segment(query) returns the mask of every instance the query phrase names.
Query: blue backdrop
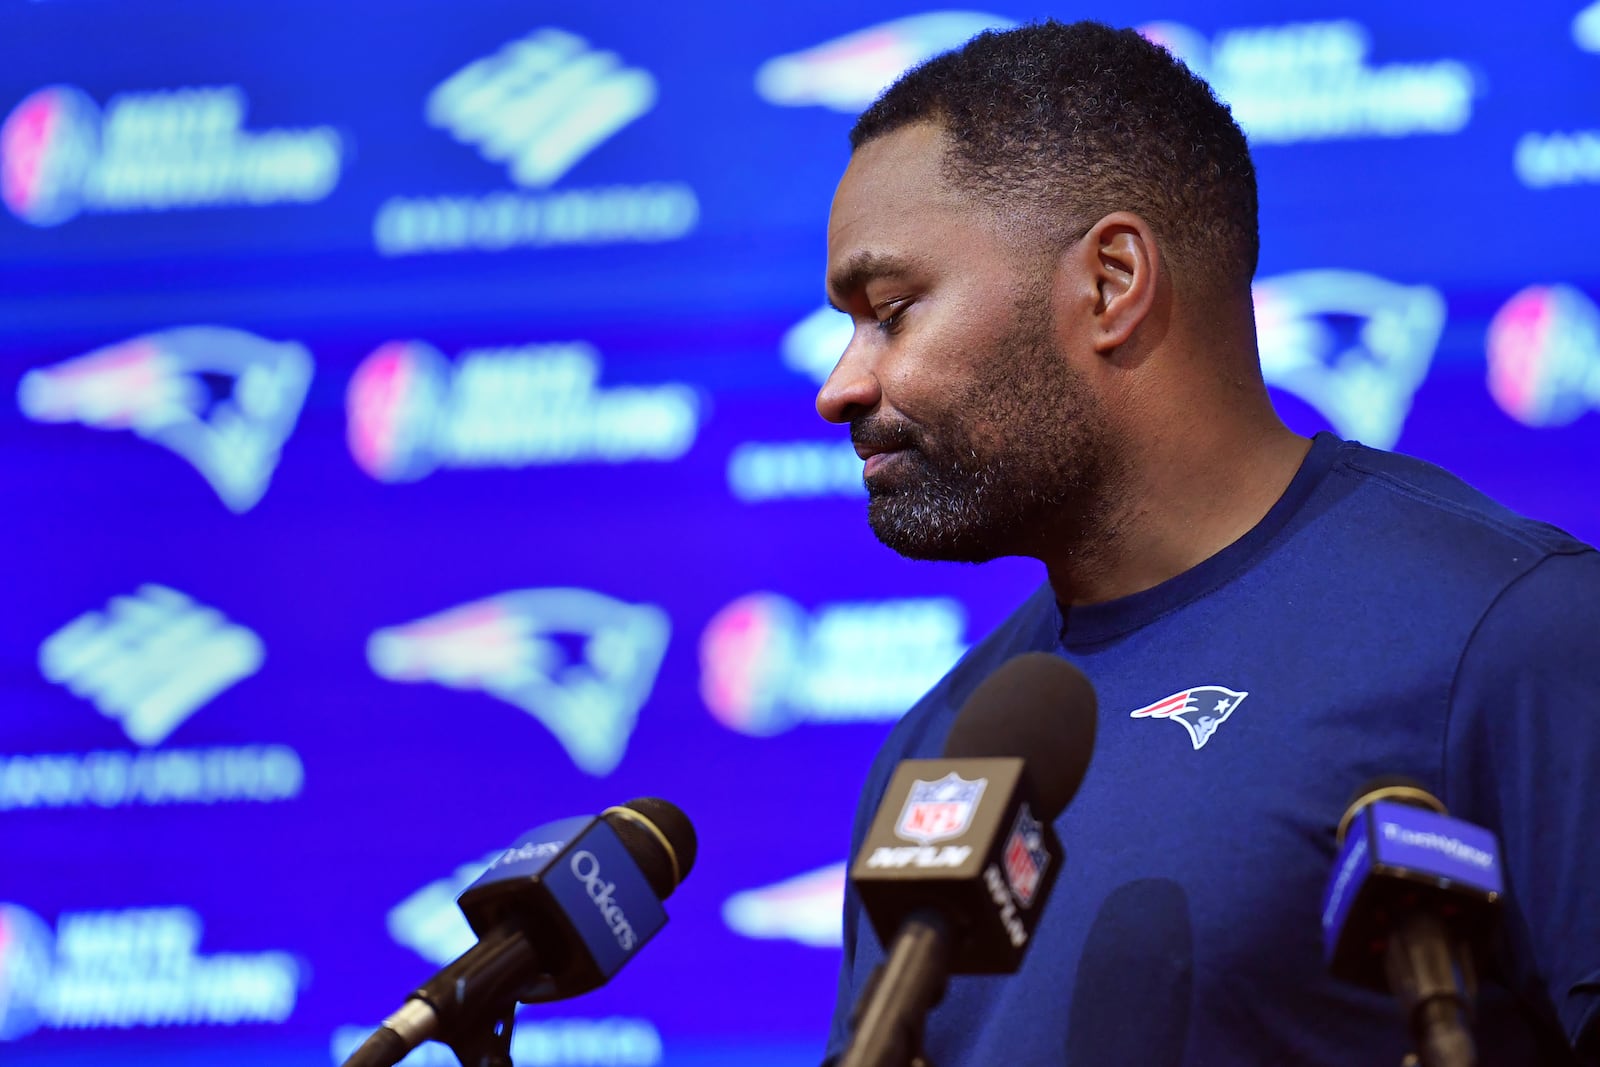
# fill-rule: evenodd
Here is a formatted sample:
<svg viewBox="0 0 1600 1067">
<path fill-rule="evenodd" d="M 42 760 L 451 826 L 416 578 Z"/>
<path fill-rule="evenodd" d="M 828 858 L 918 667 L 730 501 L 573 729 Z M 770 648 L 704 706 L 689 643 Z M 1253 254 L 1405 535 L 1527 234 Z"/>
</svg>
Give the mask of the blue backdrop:
<svg viewBox="0 0 1600 1067">
<path fill-rule="evenodd" d="M 857 785 L 889 722 L 1042 576 L 1023 561 L 972 568 L 908 564 L 879 546 L 864 526 L 859 460 L 810 400 L 844 341 L 820 294 L 825 218 L 853 115 L 898 71 L 987 27 L 1045 15 L 1125 19 L 1186 58 L 1232 105 L 1254 144 L 1262 192 L 1263 258 L 1256 294 L 1264 367 L 1289 420 L 1438 461 L 1519 509 L 1600 539 L 1600 2 L 1550 0 L 1522 6 L 1265 0 L 945 10 L 891 3 L 793 5 L 289 2 L 247 5 L 10 1 L 0 6 L 0 530 L 0 1060 L 18 1067 L 98 1063 L 334 1064 L 419 981 L 472 942 L 453 896 L 528 826 L 650 794 L 680 803 L 701 833 L 699 866 L 667 907 L 672 923 L 610 986 L 582 999 L 523 1012 L 518 1065 L 816 1063 L 832 999 L 845 843 Z"/>
</svg>

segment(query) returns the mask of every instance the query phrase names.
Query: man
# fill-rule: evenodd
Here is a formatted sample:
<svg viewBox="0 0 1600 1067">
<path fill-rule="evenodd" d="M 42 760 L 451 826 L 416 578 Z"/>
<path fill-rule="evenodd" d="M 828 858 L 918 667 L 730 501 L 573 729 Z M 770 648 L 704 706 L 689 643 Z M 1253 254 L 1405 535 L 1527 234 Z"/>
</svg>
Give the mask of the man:
<svg viewBox="0 0 1600 1067">
<path fill-rule="evenodd" d="M 1203 82 L 1132 31 L 1049 23 L 981 37 L 908 73 L 860 118 L 830 216 L 827 284 L 832 302 L 854 319 L 854 336 L 816 400 L 823 417 L 847 425 L 864 464 L 871 527 L 887 545 L 912 558 L 973 561 L 1020 554 L 1043 561 L 1049 580 L 903 718 L 879 755 L 859 802 L 856 846 L 899 759 L 936 756 L 966 695 L 1005 658 L 1050 649 L 1080 664 L 1100 694 L 1099 740 L 1082 789 L 1056 825 L 1068 857 L 1020 973 L 955 979 L 928 1026 L 928 1058 L 939 1067 L 967 1064 L 1398 1064 L 1409 1042 L 1392 999 L 1327 978 L 1320 953 L 1319 902 L 1334 854 L 1334 827 L 1355 789 L 1377 774 L 1407 774 L 1503 843 L 1509 886 L 1503 936 L 1479 1000 L 1476 1034 L 1483 1064 L 1577 1063 L 1572 1046 L 1594 1032 L 1600 996 L 1600 785 L 1600 554 L 1558 530 L 1514 515 L 1435 467 L 1322 435 L 1306 441 L 1274 415 L 1257 360 L 1250 288 L 1257 257 L 1255 177 L 1243 135 Z M 845 1046 L 849 1010 L 883 952 L 852 894 L 845 912 L 845 959 L 829 1055 Z M 1583 1062 L 1600 1062 L 1588 1036 Z"/>
</svg>

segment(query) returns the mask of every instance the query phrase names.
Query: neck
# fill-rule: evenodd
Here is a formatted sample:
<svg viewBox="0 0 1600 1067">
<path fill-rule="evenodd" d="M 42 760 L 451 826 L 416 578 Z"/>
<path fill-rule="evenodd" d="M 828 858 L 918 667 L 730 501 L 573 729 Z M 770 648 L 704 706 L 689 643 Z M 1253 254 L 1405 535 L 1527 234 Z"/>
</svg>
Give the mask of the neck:
<svg viewBox="0 0 1600 1067">
<path fill-rule="evenodd" d="M 1286 428 L 1272 410 L 1263 386 L 1240 388 L 1251 396 L 1234 396 L 1235 406 L 1201 401 L 1195 393 L 1145 423 L 1149 429 L 1138 434 L 1139 448 L 1108 489 L 1105 512 L 1052 549 L 1039 552 L 1058 602 L 1069 606 L 1102 603 L 1144 591 L 1183 573 L 1239 539 L 1255 526 L 1281 497 L 1306 456 L 1311 442 Z"/>
</svg>

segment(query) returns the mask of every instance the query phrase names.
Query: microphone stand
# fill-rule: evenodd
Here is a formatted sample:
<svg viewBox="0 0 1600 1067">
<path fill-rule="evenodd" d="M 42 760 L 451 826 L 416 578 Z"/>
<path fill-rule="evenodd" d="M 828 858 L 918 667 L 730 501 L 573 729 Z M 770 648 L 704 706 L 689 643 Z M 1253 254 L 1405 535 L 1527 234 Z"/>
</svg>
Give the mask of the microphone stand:
<svg viewBox="0 0 1600 1067">
<path fill-rule="evenodd" d="M 947 985 L 948 933 L 944 921 L 928 911 L 909 918 L 897 937 L 885 962 L 875 969 L 853 1012 L 853 1041 L 837 1062 L 837 1067 L 932 1067 L 923 1051 L 926 1016 L 941 1001 Z"/>
<path fill-rule="evenodd" d="M 1476 1051 L 1470 1028 L 1470 1012 L 1476 993 L 1476 976 L 1471 954 L 1451 951 L 1449 931 L 1437 916 L 1418 912 L 1403 919 L 1388 941 L 1385 964 L 1391 987 L 1398 998 L 1414 1042 L 1413 1056 L 1419 1067 L 1476 1067 Z"/>
<path fill-rule="evenodd" d="M 514 1000 L 502 1017 L 490 1020 L 488 1026 L 473 1037 L 464 1036 L 449 1044 L 463 1067 L 514 1067 L 510 1054 L 511 1039 L 515 1018 L 516 1004 Z"/>
</svg>

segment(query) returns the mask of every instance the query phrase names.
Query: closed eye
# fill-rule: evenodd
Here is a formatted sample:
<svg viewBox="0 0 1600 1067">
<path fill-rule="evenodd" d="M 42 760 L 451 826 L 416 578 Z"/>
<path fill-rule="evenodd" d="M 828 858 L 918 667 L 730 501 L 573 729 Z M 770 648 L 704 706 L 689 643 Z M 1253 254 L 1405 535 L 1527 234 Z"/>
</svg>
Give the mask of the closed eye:
<svg viewBox="0 0 1600 1067">
<path fill-rule="evenodd" d="M 875 307 L 876 325 L 880 331 L 891 335 L 898 332 L 903 323 L 903 317 L 912 304 L 912 300 L 908 298 L 903 298 L 885 302 Z"/>
</svg>

